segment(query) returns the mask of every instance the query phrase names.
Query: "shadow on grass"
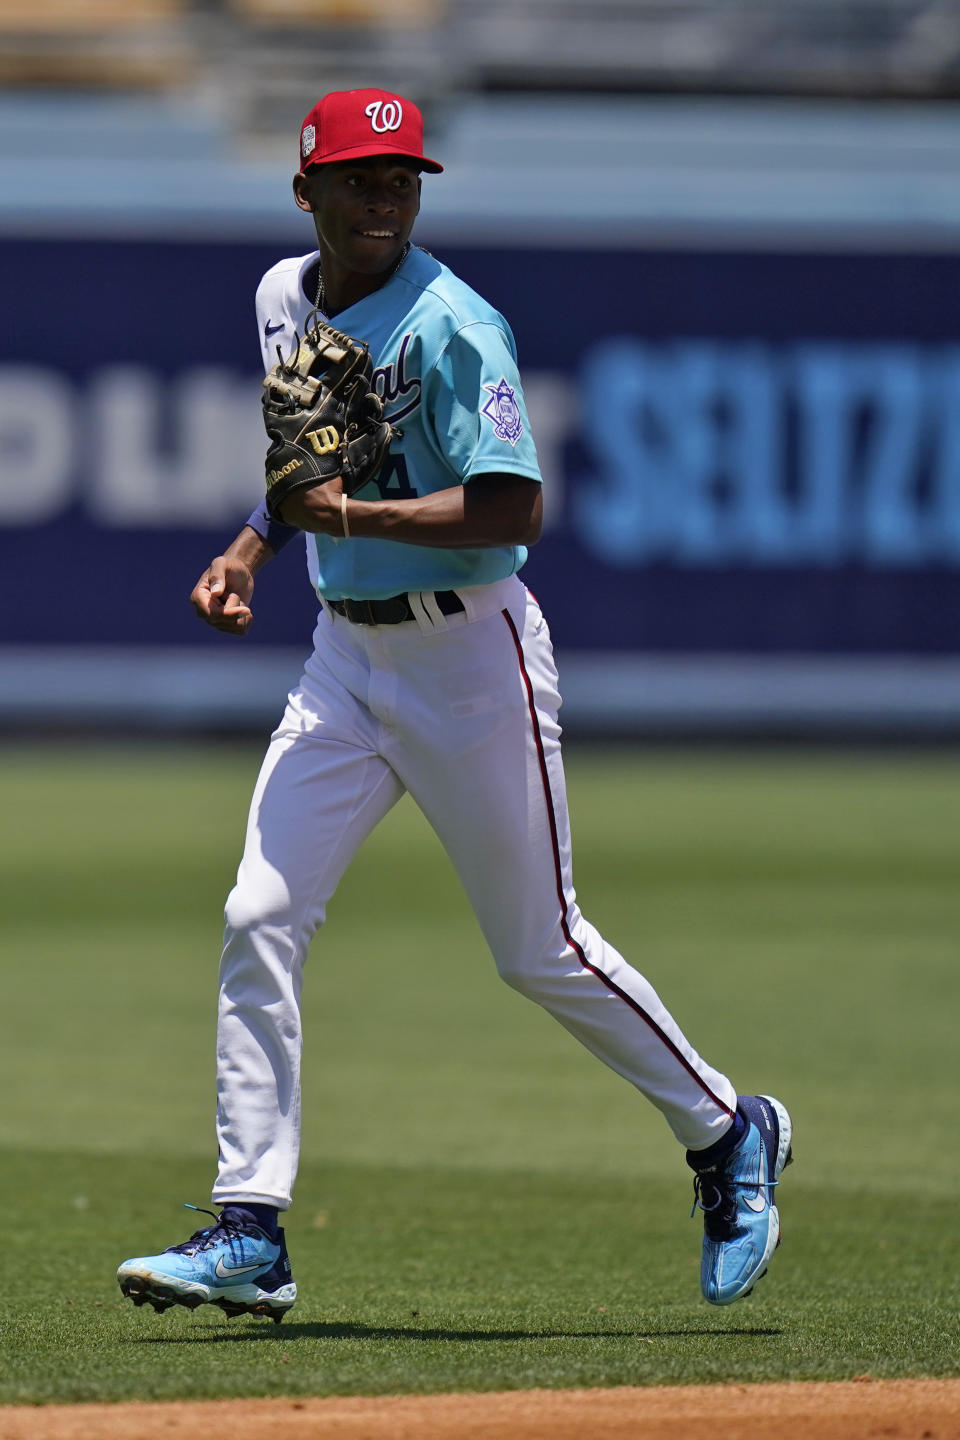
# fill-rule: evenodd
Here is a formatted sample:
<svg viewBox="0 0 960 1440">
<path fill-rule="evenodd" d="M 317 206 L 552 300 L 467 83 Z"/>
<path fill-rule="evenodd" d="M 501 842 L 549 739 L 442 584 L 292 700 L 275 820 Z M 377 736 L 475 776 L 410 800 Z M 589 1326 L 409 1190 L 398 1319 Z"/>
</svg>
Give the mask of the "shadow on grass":
<svg viewBox="0 0 960 1440">
<path fill-rule="evenodd" d="M 783 1330 L 777 1327 L 741 1326 L 718 1328 L 696 1325 L 674 1329 L 620 1330 L 478 1330 L 428 1329 L 416 1327 L 382 1327 L 361 1324 L 316 1322 L 273 1325 L 262 1324 L 242 1330 L 230 1329 L 220 1325 L 188 1334 L 137 1337 L 126 1342 L 132 1344 L 164 1344 L 185 1345 L 208 1343 L 269 1341 L 285 1343 L 298 1338 L 325 1340 L 402 1340 L 454 1342 L 517 1342 L 550 1339 L 570 1340 L 589 1339 L 631 1339 L 644 1340 L 726 1336 L 772 1338 L 782 1336 Z"/>
</svg>

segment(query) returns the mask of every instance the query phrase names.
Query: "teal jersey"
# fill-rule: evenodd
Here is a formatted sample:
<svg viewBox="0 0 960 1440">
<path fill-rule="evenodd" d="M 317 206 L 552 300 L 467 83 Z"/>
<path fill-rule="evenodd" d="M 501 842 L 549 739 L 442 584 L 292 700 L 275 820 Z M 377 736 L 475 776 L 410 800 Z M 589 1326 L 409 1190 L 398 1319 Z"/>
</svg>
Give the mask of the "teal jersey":
<svg viewBox="0 0 960 1440">
<path fill-rule="evenodd" d="M 406 498 L 430 494 L 490 473 L 514 474 L 537 481 L 541 479 L 517 367 L 515 341 L 504 318 L 458 277 L 426 252 L 413 246 L 395 275 L 379 290 L 334 317 L 336 327 L 369 344 L 374 366 L 374 386 L 384 403 L 387 418 L 400 431 L 377 478 L 357 493 L 357 499 Z M 445 590 L 491 583 L 517 572 L 527 557 L 523 545 L 451 550 L 368 538 L 337 539 L 322 535 L 307 535 L 310 576 L 320 596 L 330 599 L 377 599 L 410 591 Z M 314 254 L 281 262 L 263 277 L 256 300 L 266 368 L 275 364 L 278 337 L 287 353 L 311 308 L 303 292 L 303 277 L 318 259 Z"/>
</svg>

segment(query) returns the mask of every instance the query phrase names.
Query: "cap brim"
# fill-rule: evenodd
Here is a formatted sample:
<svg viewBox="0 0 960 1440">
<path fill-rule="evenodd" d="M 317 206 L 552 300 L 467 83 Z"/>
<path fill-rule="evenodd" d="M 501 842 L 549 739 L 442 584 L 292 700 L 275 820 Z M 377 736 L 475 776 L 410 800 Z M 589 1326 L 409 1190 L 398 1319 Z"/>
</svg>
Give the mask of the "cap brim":
<svg viewBox="0 0 960 1440">
<path fill-rule="evenodd" d="M 304 166 L 305 170 L 318 166 L 346 161 L 352 159 L 373 158 L 388 155 L 412 162 L 420 169 L 429 173 L 442 173 L 444 167 L 440 163 L 421 155 L 413 155 L 395 150 L 387 143 L 379 145 L 366 142 L 359 146 L 344 149 L 323 157 L 309 160 Z"/>
</svg>

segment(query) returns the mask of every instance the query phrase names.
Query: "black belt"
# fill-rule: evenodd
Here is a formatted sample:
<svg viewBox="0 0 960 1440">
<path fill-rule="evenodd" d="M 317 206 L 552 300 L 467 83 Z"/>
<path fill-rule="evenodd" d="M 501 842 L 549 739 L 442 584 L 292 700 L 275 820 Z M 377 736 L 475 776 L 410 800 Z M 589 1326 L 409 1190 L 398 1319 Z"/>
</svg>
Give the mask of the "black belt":
<svg viewBox="0 0 960 1440">
<path fill-rule="evenodd" d="M 347 599 L 326 601 L 332 610 L 354 623 L 369 625 L 392 625 L 417 618 L 405 593 L 379 600 L 365 600 Z M 432 591 L 433 598 L 442 614 L 447 615 L 463 612 L 466 608 L 455 591 Z"/>
</svg>

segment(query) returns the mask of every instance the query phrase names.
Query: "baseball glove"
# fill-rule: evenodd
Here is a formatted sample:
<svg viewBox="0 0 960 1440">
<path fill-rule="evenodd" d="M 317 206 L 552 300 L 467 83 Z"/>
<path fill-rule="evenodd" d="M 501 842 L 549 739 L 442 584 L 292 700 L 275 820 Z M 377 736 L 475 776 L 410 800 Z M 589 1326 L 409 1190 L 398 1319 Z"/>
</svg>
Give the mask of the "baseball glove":
<svg viewBox="0 0 960 1440">
<path fill-rule="evenodd" d="M 372 388 L 372 365 L 367 345 L 331 327 L 314 312 L 290 356 L 285 361 L 278 350 L 278 363 L 263 380 L 262 408 L 267 435 L 271 442 L 266 457 L 267 510 L 273 519 L 281 520 L 283 503 L 296 491 L 312 488 L 340 475 L 345 494 L 352 495 L 377 474 L 395 432 L 383 417 L 383 404 Z"/>
</svg>

